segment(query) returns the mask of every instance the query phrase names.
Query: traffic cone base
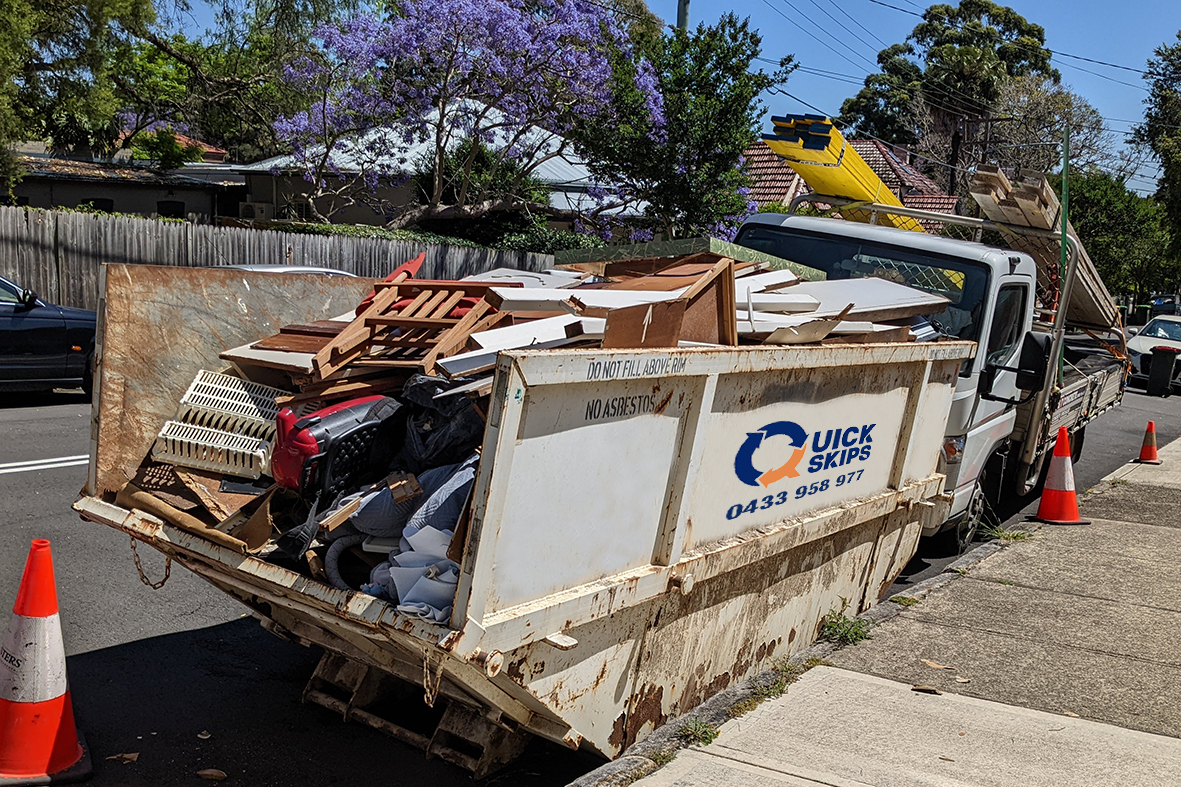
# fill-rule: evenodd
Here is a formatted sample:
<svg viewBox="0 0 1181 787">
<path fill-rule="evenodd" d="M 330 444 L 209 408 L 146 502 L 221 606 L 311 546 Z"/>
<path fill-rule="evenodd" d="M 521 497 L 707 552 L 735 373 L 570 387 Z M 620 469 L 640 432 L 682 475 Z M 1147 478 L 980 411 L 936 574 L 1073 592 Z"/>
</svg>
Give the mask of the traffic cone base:
<svg viewBox="0 0 1181 787">
<path fill-rule="evenodd" d="M 66 675 L 65 655 L 58 612 L 49 541 L 37 540 L 32 545 L 11 619 L 0 644 L 0 787 L 12 785 L 41 785 L 83 780 L 91 774 L 91 763 L 88 751 L 76 727 Z"/>
<path fill-rule="evenodd" d="M 1155 422 L 1150 420 L 1147 425 L 1139 457 L 1134 461 L 1138 463 L 1160 465 L 1162 462 L 1159 457 L 1156 437 Z"/>
<path fill-rule="evenodd" d="M 1082 519 L 1078 509 L 1069 442 L 1069 433 L 1066 427 L 1060 427 L 1048 470 L 1046 479 L 1035 520 L 1050 524 L 1089 524 L 1089 521 Z"/>
</svg>

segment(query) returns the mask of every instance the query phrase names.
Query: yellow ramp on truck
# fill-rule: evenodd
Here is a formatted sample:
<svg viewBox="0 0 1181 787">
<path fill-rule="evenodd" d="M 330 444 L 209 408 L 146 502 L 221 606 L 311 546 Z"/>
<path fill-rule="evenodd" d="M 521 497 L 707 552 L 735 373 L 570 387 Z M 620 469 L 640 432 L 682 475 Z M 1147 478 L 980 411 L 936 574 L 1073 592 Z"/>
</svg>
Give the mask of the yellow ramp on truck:
<svg viewBox="0 0 1181 787">
<path fill-rule="evenodd" d="M 763 135 L 763 141 L 804 179 L 813 192 L 863 202 L 899 207 L 904 207 L 899 199 L 853 148 L 827 117 L 816 115 L 789 115 L 772 117 L 775 133 Z M 876 221 L 883 225 L 920 232 L 925 231 L 916 219 L 880 212 Z M 851 206 L 839 212 L 844 218 L 865 223 L 869 221 L 869 212 Z"/>
</svg>

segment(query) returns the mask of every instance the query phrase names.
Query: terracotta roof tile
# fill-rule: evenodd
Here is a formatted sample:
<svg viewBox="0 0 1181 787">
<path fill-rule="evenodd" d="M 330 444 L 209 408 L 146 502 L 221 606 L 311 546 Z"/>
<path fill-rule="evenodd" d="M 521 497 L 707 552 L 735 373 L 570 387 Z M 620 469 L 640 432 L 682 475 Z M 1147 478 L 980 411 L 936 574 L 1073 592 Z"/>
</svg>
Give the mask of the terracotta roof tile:
<svg viewBox="0 0 1181 787">
<path fill-rule="evenodd" d="M 802 179 L 776 154 L 766 145 L 760 141 L 753 145 L 744 152 L 747 170 L 754 180 L 751 191 L 751 198 L 761 206 L 772 203 L 787 203 L 797 195 L 809 191 Z"/>
</svg>

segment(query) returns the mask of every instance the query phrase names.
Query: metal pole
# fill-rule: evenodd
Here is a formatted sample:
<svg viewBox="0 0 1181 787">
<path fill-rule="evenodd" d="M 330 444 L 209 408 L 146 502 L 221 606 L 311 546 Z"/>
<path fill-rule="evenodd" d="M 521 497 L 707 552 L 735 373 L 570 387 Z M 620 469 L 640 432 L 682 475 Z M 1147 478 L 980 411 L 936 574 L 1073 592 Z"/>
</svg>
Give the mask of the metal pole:
<svg viewBox="0 0 1181 787">
<path fill-rule="evenodd" d="M 1060 229 L 1061 233 L 1060 252 L 1060 264 L 1059 279 L 1061 288 L 1059 294 L 1059 308 L 1065 311 L 1068 304 L 1069 294 L 1065 289 L 1068 284 L 1073 286 L 1073 277 L 1067 277 L 1067 250 L 1069 203 L 1069 124 L 1066 124 L 1063 131 L 1062 168 L 1062 184 Z M 1058 359 L 1058 384 L 1062 386 L 1064 370 L 1064 352 L 1060 351 Z"/>
<path fill-rule="evenodd" d="M 680 30 L 687 31 L 688 29 L 689 15 L 689 0 L 678 0 L 677 21 L 677 26 Z"/>
</svg>

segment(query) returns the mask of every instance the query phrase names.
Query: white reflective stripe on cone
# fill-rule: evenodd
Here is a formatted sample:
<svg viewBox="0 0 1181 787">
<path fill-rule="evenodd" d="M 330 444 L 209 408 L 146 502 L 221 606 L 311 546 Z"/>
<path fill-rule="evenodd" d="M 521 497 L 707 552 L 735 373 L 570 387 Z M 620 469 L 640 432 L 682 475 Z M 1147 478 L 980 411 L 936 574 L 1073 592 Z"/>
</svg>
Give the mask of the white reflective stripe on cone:
<svg viewBox="0 0 1181 787">
<path fill-rule="evenodd" d="M 1052 457 L 1044 488 L 1059 491 L 1066 491 L 1075 492 L 1075 487 L 1072 466 L 1068 457 Z"/>
<path fill-rule="evenodd" d="M 59 618 L 57 614 L 44 617 L 12 616 L 4 638 L 0 642 L 0 698 L 14 702 L 31 703 L 56 699 L 66 692 L 67 684 L 65 656 Z"/>
</svg>

